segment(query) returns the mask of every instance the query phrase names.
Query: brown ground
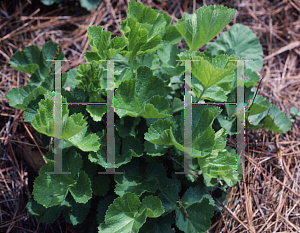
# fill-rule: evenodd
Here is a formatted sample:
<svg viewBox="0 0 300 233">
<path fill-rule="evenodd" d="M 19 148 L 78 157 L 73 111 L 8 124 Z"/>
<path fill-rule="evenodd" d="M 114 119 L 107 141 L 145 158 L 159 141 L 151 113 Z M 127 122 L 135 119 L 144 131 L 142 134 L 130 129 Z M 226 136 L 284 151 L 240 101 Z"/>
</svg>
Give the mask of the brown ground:
<svg viewBox="0 0 300 233">
<path fill-rule="evenodd" d="M 125 19 L 128 1 L 120 0 L 109 1 L 103 0 L 98 9 L 88 12 L 73 1 L 51 6 L 44 6 L 37 0 L 11 0 L 0 2 L 0 32 L 0 149 L 1 158 L 0 179 L 1 191 L 0 232 L 76 232 L 62 219 L 58 219 L 52 224 L 40 224 L 28 214 L 25 207 L 32 190 L 32 183 L 38 169 L 43 162 L 42 154 L 46 151 L 38 145 L 30 125 L 23 122 L 23 112 L 9 107 L 7 100 L 3 97 L 7 91 L 14 87 L 23 87 L 29 80 L 29 76 L 10 67 L 8 63 L 11 57 L 15 52 L 33 44 L 41 47 L 45 41 L 51 40 L 61 45 L 67 58 L 71 62 L 64 62 L 63 72 L 86 62 L 83 56 L 88 47 L 87 28 L 92 25 L 100 25 L 111 32 L 113 36 L 121 36 L 119 29 L 120 21 Z M 235 186 L 231 188 L 230 194 L 220 220 L 213 224 L 216 228 L 215 232 L 300 232 L 299 200 L 300 196 L 299 160 L 300 152 L 300 142 L 299 117 L 296 117 L 291 130 L 284 134 L 275 136 L 263 130 L 247 132 L 246 159 L 246 167 L 254 172 L 245 177 Z M 180 1 L 144 0 L 139 2 L 157 9 L 166 11 L 173 19 L 172 25 L 183 16 L 183 12 L 191 13 L 202 5 L 218 4 L 239 10 L 232 23 L 239 23 L 249 26 L 259 38 L 264 50 L 264 61 L 263 68 L 260 72 L 263 79 L 259 92 L 288 115 L 291 107 L 300 108 L 300 64 L 299 60 L 300 50 L 300 4 L 298 0 L 269 1 L 265 0 L 239 1 L 230 0 L 226 1 Z M 29 154 L 39 157 L 40 163 L 34 165 L 27 159 Z M 185 44 L 184 39 L 179 45 L 182 49 Z M 228 145 L 235 146 L 234 142 L 228 141 Z"/>
</svg>

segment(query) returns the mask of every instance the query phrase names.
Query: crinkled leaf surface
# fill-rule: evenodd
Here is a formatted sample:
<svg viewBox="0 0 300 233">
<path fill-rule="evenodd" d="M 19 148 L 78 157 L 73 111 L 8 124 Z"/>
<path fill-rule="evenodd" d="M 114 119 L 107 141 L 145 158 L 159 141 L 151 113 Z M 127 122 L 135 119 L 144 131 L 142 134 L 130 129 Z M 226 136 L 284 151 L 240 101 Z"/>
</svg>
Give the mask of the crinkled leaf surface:
<svg viewBox="0 0 300 233">
<path fill-rule="evenodd" d="M 84 171 L 80 171 L 78 175 L 77 182 L 69 188 L 69 190 L 76 202 L 81 203 L 85 203 L 89 200 L 91 199 L 92 195 L 91 182 L 88 176 Z"/>
<path fill-rule="evenodd" d="M 145 168 L 145 163 L 140 163 L 138 160 L 134 159 L 130 163 L 123 166 L 124 175 L 120 176 L 121 175 L 114 175 L 114 178 L 117 183 L 115 187 L 115 193 L 121 196 L 129 192 L 134 194 L 140 197 L 144 192 L 148 192 L 155 193 L 158 188 L 166 181 L 166 173 L 165 169 L 163 165 L 152 162 L 147 164 Z"/>
<path fill-rule="evenodd" d="M 106 102 L 107 101 L 102 98 L 101 97 L 98 93 L 94 92 L 93 92 L 89 94 L 89 101 L 90 103 L 94 103 L 94 105 L 89 105 L 86 107 L 86 111 L 89 112 L 94 121 L 101 121 L 103 116 L 107 111 L 107 107 L 105 104 Z M 105 103 L 101 105 L 100 103 Z M 98 104 L 95 103 L 97 102 Z"/>
<path fill-rule="evenodd" d="M 176 226 L 181 230 L 185 232 L 194 233 L 206 233 L 209 228 L 210 228 L 211 224 L 210 218 L 214 216 L 214 210 L 213 205 L 210 204 L 208 199 L 204 198 L 201 202 L 198 202 L 193 204 L 186 208 L 187 213 L 189 217 L 185 220 L 186 216 L 184 212 L 181 210 L 177 208 L 176 211 Z"/>
<path fill-rule="evenodd" d="M 217 85 L 213 85 L 213 86 L 207 89 L 202 96 L 202 99 L 204 99 L 217 102 L 227 102 L 227 94 L 231 91 L 227 91 L 225 90 L 221 87 Z M 197 98 L 196 97 L 201 95 L 199 94 L 203 92 L 203 87 L 200 82 L 197 78 L 195 78 L 192 80 L 193 86 L 193 92 L 195 93 L 195 97 L 193 94 L 193 96 L 192 102 L 197 102 Z"/>
<path fill-rule="evenodd" d="M 47 208 L 53 206 L 61 204 L 65 199 L 67 195 L 70 188 L 78 182 L 81 182 L 81 178 L 80 180 L 75 179 L 82 166 L 82 159 L 80 155 L 73 149 L 71 149 L 66 152 L 63 149 L 62 164 L 62 172 L 71 172 L 71 174 L 45 174 L 45 172 L 54 172 L 54 162 L 56 161 L 50 160 L 41 168 L 39 172 L 39 176 L 35 179 L 34 184 L 34 189 L 33 193 L 34 195 L 34 199 L 40 204 Z M 87 191 L 82 188 L 81 192 L 73 193 L 72 194 L 74 198 L 80 198 L 82 194 L 83 194 Z"/>
<path fill-rule="evenodd" d="M 168 181 L 170 182 L 164 187 L 160 189 L 161 191 L 159 195 L 159 197 L 165 210 L 164 216 L 165 215 L 166 215 L 177 208 L 177 200 L 179 193 L 181 189 L 181 183 L 177 180 Z"/>
<path fill-rule="evenodd" d="M 149 36 L 149 31 L 150 31 L 152 27 L 153 26 L 147 23 L 139 23 L 136 18 L 126 18 L 128 19 L 122 21 L 121 24 L 120 31 L 121 29 L 124 33 L 125 38 L 128 39 L 129 43 L 127 47 L 127 50 L 124 49 L 124 50 L 120 52 L 121 55 L 126 57 L 131 61 L 133 61 L 136 56 L 142 55 L 154 52 L 156 50 L 163 44 L 162 39 L 159 35 Z M 146 17 L 151 20 L 151 15 L 150 17 Z"/>
<path fill-rule="evenodd" d="M 127 19 L 132 18 L 136 19 L 136 21 L 140 24 L 142 28 L 145 28 L 149 31 L 148 38 L 150 38 L 157 35 L 162 36 L 162 35 L 166 28 L 170 23 L 170 19 L 172 19 L 166 14 L 165 14 L 161 11 L 155 10 L 148 6 L 145 6 L 141 3 L 133 1 L 130 1 L 128 5 Z"/>
<path fill-rule="evenodd" d="M 129 2 L 128 6 L 127 17 L 128 18 L 133 18 L 137 19 L 137 22 L 141 23 L 145 23 L 149 24 L 149 25 L 154 23 L 158 16 L 157 11 L 148 6 L 144 6 L 142 3 L 136 2 L 132 1 L 134 2 Z"/>
<path fill-rule="evenodd" d="M 97 217 L 97 223 L 100 224 L 105 220 L 105 215 L 108 208 L 118 196 L 114 194 L 112 195 L 108 195 L 103 198 L 105 199 L 100 200 L 97 209 L 98 212 Z"/>
<path fill-rule="evenodd" d="M 96 26 L 94 25 L 88 28 L 88 37 L 90 41 L 90 45 L 93 51 L 88 51 L 85 53 L 85 57 L 88 63 L 89 62 L 101 60 L 110 60 L 125 47 L 126 47 L 128 43 L 125 37 L 114 37 L 111 41 L 111 32 L 103 30 L 102 26 Z"/>
<path fill-rule="evenodd" d="M 35 116 L 32 122 L 33 127 L 38 131 L 51 137 L 54 137 L 54 96 L 49 92 L 45 95 L 45 99 L 42 99 L 39 103 L 39 107 L 38 112 Z M 83 118 L 82 114 L 73 114 L 72 116 L 68 117 L 69 110 L 67 109 L 67 105 L 62 105 L 62 138 L 67 139 L 73 136 L 82 130 L 86 126 L 87 122 L 81 118 Z M 66 99 L 63 98 L 62 102 L 66 102 Z"/>
<path fill-rule="evenodd" d="M 142 205 L 141 203 L 140 209 L 147 209 L 147 217 L 150 218 L 156 218 L 160 216 L 164 213 L 164 209 L 160 200 L 157 196 L 149 195 L 142 200 Z"/>
<path fill-rule="evenodd" d="M 214 58 L 213 57 L 212 62 L 210 62 L 202 57 L 197 56 L 197 58 L 202 61 L 196 61 L 192 62 L 192 70 L 193 74 L 201 83 L 204 89 L 207 89 L 213 85 L 217 83 L 223 79 L 233 71 L 236 67 L 236 62 L 234 61 L 230 61 L 230 57 L 226 55 L 219 55 Z"/>
<path fill-rule="evenodd" d="M 145 118 L 163 118 L 167 117 L 171 115 L 171 111 L 170 106 L 167 100 L 164 96 L 168 93 L 170 89 L 164 85 L 164 83 L 155 76 L 152 75 L 152 72 L 149 67 L 142 66 L 137 69 L 137 78 L 133 79 L 127 80 L 121 83 L 119 87 L 115 93 L 115 110 L 120 118 L 126 116 L 136 117 L 141 116 Z"/>
<path fill-rule="evenodd" d="M 114 200 L 114 202 L 109 206 L 105 216 L 105 223 L 101 223 L 98 228 L 99 232 L 103 233 L 107 232 L 108 233 L 112 232 L 119 233 L 138 233 L 139 230 L 146 221 L 147 215 L 152 216 L 154 213 L 159 216 L 163 211 L 162 207 L 158 198 L 153 196 L 145 197 L 141 203 L 138 197 L 131 193 L 127 193 L 124 195 Z"/>
<path fill-rule="evenodd" d="M 167 13 L 159 10 L 153 9 L 149 6 L 145 6 L 139 2 L 131 1 L 128 6 L 127 18 L 136 18 L 137 22 L 142 24 L 149 32 L 148 38 L 154 37 L 152 36 L 157 35 L 162 37 L 166 42 L 173 44 L 179 43 L 182 37 L 181 35 L 175 27 L 176 26 L 170 26 L 172 20 L 171 17 L 167 15 Z"/>
<path fill-rule="evenodd" d="M 139 142 L 140 141 L 132 136 L 127 136 L 123 139 L 121 139 L 118 135 L 119 134 L 115 134 L 115 163 L 113 167 L 118 168 L 122 165 L 130 162 L 133 156 L 134 157 L 138 157 L 142 155 L 143 151 L 143 145 Z M 107 164 L 106 162 L 107 160 L 107 148 L 106 150 L 107 145 L 106 134 L 103 129 L 101 133 L 99 131 L 98 135 L 100 136 L 101 145 L 99 150 L 95 153 L 93 152 L 88 155 L 90 161 L 94 163 L 98 164 L 105 168 L 106 168 Z M 123 145 L 121 153 L 120 154 L 121 141 L 122 140 L 122 145 Z M 124 143 L 128 144 L 125 147 Z"/>
<path fill-rule="evenodd" d="M 203 153 L 206 153 L 212 150 L 215 142 L 214 139 L 214 132 L 211 126 L 215 118 L 220 114 L 221 110 L 217 108 L 206 107 L 198 105 L 193 106 L 192 129 L 192 152 L 193 156 L 198 156 Z M 158 120 L 149 127 L 148 131 L 145 135 L 145 139 L 150 142 L 154 144 L 161 145 L 174 145 L 178 150 L 184 151 L 184 130 L 184 116 L 182 112 L 181 115 L 176 115 L 178 116 L 168 118 L 164 120 Z"/>
<path fill-rule="evenodd" d="M 233 18 L 236 12 L 236 10 L 220 6 L 211 5 L 205 6 L 198 8 L 195 13 L 191 15 L 184 13 L 184 17 L 182 19 L 178 20 L 175 26 L 184 38 L 189 46 L 189 51 L 195 51 L 201 47 L 217 35 Z"/>
<path fill-rule="evenodd" d="M 75 114 L 68 116 L 69 112 L 67 105 L 62 105 L 62 138 L 68 141 L 74 145 L 84 151 L 98 151 L 100 144 L 97 142 L 98 138 L 95 134 L 90 134 L 85 137 L 87 129 L 87 122 L 83 119 L 83 115 L 81 113 Z M 33 127 L 38 131 L 51 137 L 54 137 L 54 101 L 52 93 L 48 92 L 50 93 L 45 94 L 45 98 L 39 102 L 39 107 L 38 112 L 35 116 L 32 122 Z M 63 102 L 67 102 L 65 98 L 63 98 Z"/>
<path fill-rule="evenodd" d="M 98 138 L 96 134 L 88 134 L 86 135 L 87 128 L 85 127 L 78 133 L 74 136 L 66 140 L 69 142 L 73 145 L 86 152 L 91 151 L 95 152 L 99 150 L 100 145 L 98 141 L 99 138 Z"/>
<path fill-rule="evenodd" d="M 263 60 L 261 56 L 263 54 L 262 47 L 260 44 L 259 40 L 254 33 L 250 30 L 248 26 L 246 26 L 239 24 L 235 24 L 226 32 L 222 33 L 220 37 L 216 41 L 206 44 L 206 50 L 211 52 L 213 55 L 224 54 L 230 55 L 234 54 L 235 56 L 240 57 L 244 59 L 254 59 L 250 62 L 246 62 L 245 67 L 254 71 L 259 71 L 262 67 Z"/>
<path fill-rule="evenodd" d="M 216 178 L 220 177 L 223 180 L 230 186 L 232 186 L 237 183 L 238 179 L 236 160 L 236 158 L 229 153 L 226 149 L 216 149 L 218 150 L 214 150 L 209 154 L 198 158 L 198 162 L 200 166 L 201 170 L 202 170 L 206 177 L 212 178 Z M 205 182 L 207 186 L 214 186 L 207 182 Z"/>
<path fill-rule="evenodd" d="M 77 87 L 89 92 L 98 92 L 107 87 L 103 83 L 103 68 L 99 68 L 100 63 L 98 62 L 93 61 L 89 64 L 82 64 L 78 67 L 77 72 L 78 75 L 74 78 L 78 81 Z"/>
<path fill-rule="evenodd" d="M 42 95 L 46 93 L 48 91 L 42 87 L 38 87 L 30 85 L 27 85 L 21 88 L 12 88 L 5 96 L 9 101 L 10 106 L 20 109 L 25 110 L 31 101 L 35 99 L 40 95 Z"/>
</svg>

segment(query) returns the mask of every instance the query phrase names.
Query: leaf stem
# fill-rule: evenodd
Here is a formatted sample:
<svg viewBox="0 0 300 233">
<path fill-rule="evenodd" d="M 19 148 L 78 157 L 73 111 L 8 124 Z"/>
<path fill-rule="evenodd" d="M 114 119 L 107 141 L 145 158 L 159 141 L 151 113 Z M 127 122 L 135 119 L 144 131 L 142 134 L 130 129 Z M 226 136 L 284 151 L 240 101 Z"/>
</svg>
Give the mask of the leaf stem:
<svg viewBox="0 0 300 233">
<path fill-rule="evenodd" d="M 198 103 L 201 99 L 203 95 L 206 90 L 207 89 L 203 89 L 203 90 L 200 96 L 199 97 L 198 99 L 197 97 L 197 101 Z"/>
</svg>

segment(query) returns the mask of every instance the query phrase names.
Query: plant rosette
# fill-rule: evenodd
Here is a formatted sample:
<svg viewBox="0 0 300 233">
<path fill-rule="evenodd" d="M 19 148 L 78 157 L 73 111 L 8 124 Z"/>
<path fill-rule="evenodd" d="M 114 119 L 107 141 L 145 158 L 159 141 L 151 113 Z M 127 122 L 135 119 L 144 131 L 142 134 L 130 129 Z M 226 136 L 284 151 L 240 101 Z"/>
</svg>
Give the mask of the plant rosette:
<svg viewBox="0 0 300 233">
<path fill-rule="evenodd" d="M 257 37 L 247 26 L 236 24 L 214 41 L 210 42 L 234 17 L 236 10 L 218 6 L 203 6 L 191 15 L 184 13 L 184 17 L 171 27 L 171 17 L 164 12 L 150 8 L 131 0 L 128 5 L 127 19 L 122 21 L 120 30 L 124 32 L 124 36 L 111 38 L 111 33 L 103 30 L 102 26 L 92 26 L 88 28 L 88 36 L 92 50 L 85 53 L 87 63 L 62 74 L 62 161 L 62 170 L 72 174 L 44 174 L 54 170 L 54 146 L 45 156 L 46 163 L 40 170 L 34 182 L 33 196 L 26 207 L 41 222 L 51 223 L 61 215 L 80 232 L 123 232 L 172 232 L 175 225 L 180 231 L 188 233 L 205 232 L 211 227 L 211 219 L 218 210 L 215 203 L 225 203 L 226 192 L 220 199 L 207 194 L 206 188 L 213 190 L 220 186 L 225 190 L 236 184 L 241 177 L 236 170 L 236 151 L 226 145 L 226 137 L 237 133 L 236 105 L 192 105 L 192 171 L 196 176 L 188 174 L 175 175 L 175 171 L 183 171 L 184 157 L 184 77 L 185 69 L 183 60 L 198 60 L 191 62 L 192 76 L 192 102 L 236 102 L 237 72 L 237 58 L 253 59 L 245 65 L 245 103 L 252 103 L 246 106 L 246 119 L 249 129 L 262 129 L 265 123 L 265 129 L 280 133 L 288 131 L 291 126 L 291 120 L 282 112 L 263 97 L 258 94 L 254 100 L 255 86 L 260 79 L 256 72 L 262 68 L 262 48 Z M 60 46 L 52 42 L 46 42 L 41 49 L 33 45 L 15 53 L 10 60 L 10 65 L 16 69 L 31 75 L 29 83 L 20 89 L 14 88 L 7 93 L 6 97 L 12 107 L 24 110 L 25 115 L 24 120 L 31 123 L 34 129 L 44 135 L 40 140 L 47 146 L 49 137 L 54 137 L 54 73 L 53 64 L 46 60 L 62 60 L 64 55 Z M 96 172 L 106 172 L 107 160 L 107 146 L 106 105 L 70 105 L 66 103 L 91 102 L 107 102 L 107 60 L 114 59 L 115 170 L 124 174 L 104 175 Z M 183 37 L 188 44 L 187 51 L 180 51 L 177 45 Z M 206 52 L 195 52 L 200 48 L 206 44 Z"/>
</svg>

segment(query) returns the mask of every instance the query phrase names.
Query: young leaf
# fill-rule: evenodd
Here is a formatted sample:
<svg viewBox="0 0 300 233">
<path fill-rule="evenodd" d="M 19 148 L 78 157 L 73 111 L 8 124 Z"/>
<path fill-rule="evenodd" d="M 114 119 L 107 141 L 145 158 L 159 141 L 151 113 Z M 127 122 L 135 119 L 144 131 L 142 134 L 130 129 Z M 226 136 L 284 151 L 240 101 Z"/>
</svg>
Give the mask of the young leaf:
<svg viewBox="0 0 300 233">
<path fill-rule="evenodd" d="M 142 4 L 138 2 L 132 1 L 131 0 L 128 4 L 127 18 L 134 18 L 140 23 L 146 23 L 150 25 L 154 23 L 157 18 L 158 15 L 156 11 L 150 7 L 149 6 L 145 6 Z"/>
<path fill-rule="evenodd" d="M 35 116 L 32 122 L 33 127 L 38 131 L 51 137 L 54 137 L 54 100 L 48 99 L 42 99 L 39 103 L 39 107 L 38 112 Z M 72 116 L 68 116 L 68 110 L 66 105 L 62 105 L 62 139 L 67 139 L 75 135 L 81 131 L 86 126 L 87 122 L 83 118 L 83 114 L 73 114 Z M 65 99 L 62 101 L 66 101 Z"/>
<path fill-rule="evenodd" d="M 80 113 L 69 116 L 69 111 L 66 105 L 62 105 L 62 139 L 66 140 L 74 145 L 84 151 L 98 151 L 100 144 L 97 142 L 98 138 L 95 134 L 90 134 L 85 137 L 87 129 L 87 122 L 83 119 L 83 115 Z M 38 112 L 35 116 L 32 122 L 33 127 L 38 131 L 50 137 L 54 137 L 54 102 L 52 93 L 47 92 L 44 99 L 39 102 L 39 107 Z M 65 98 L 62 98 L 63 102 L 67 102 Z"/>
<path fill-rule="evenodd" d="M 225 7 L 219 6 L 210 5 L 208 6 L 204 6 L 196 10 L 196 11 L 193 15 L 189 15 L 185 13 L 182 19 L 178 20 L 175 26 L 184 38 L 189 46 L 189 51 L 195 51 L 201 47 L 217 35 L 233 18 L 236 12 L 236 10 Z"/>
<path fill-rule="evenodd" d="M 127 49 L 120 52 L 121 55 L 126 57 L 130 60 L 131 64 L 132 64 L 135 57 L 137 56 L 146 54 L 151 53 L 158 49 L 162 44 L 162 40 L 160 36 L 156 35 L 149 37 L 149 30 L 150 30 L 152 26 L 148 24 L 149 25 L 145 25 L 138 22 L 136 18 L 129 18 L 127 19 L 122 21 L 120 31 L 121 29 L 124 33 L 125 38 L 127 38 L 129 42 Z"/>
<path fill-rule="evenodd" d="M 145 118 L 163 118 L 167 117 L 171 115 L 171 110 L 169 104 L 167 100 L 164 96 L 169 92 L 169 88 L 164 85 L 164 83 L 155 76 L 152 75 L 152 71 L 147 66 L 140 66 L 137 71 L 137 80 L 133 79 L 127 80 L 121 83 L 119 87 L 115 93 L 115 110 L 120 118 L 126 116 L 136 117 L 141 116 Z"/>
<path fill-rule="evenodd" d="M 89 112 L 94 121 L 99 122 L 97 121 L 101 121 L 103 116 L 107 111 L 107 106 L 104 104 L 105 105 L 100 105 L 94 104 L 96 105 L 88 105 L 86 109 L 87 112 Z M 106 103 L 106 99 L 105 101 L 99 94 L 95 92 L 91 92 L 90 94 L 89 92 L 89 103 L 99 102 L 103 103 Z"/>
<path fill-rule="evenodd" d="M 98 67 L 100 66 L 99 62 L 92 61 L 90 64 L 82 64 L 78 67 L 77 71 L 78 75 L 74 79 L 78 81 L 77 87 L 89 92 L 98 92 L 107 87 L 103 85 L 103 69 Z"/>
<path fill-rule="evenodd" d="M 211 63 L 202 57 L 196 57 L 202 61 L 194 61 L 192 64 L 192 68 L 193 74 L 201 83 L 204 89 L 203 91 L 207 90 L 209 88 L 223 79 L 233 71 L 236 67 L 236 62 L 234 61 L 229 61 L 229 57 L 226 55 L 219 55 L 212 59 L 212 63 Z"/>
<path fill-rule="evenodd" d="M 85 55 L 84 56 L 88 63 L 89 62 L 101 60 L 110 60 L 118 53 L 124 48 L 125 48 L 128 43 L 126 39 L 127 38 L 116 37 L 111 40 L 110 41 L 111 36 L 111 32 L 107 31 L 103 31 L 103 28 L 100 26 L 96 26 L 94 25 L 88 28 L 88 37 L 90 41 L 90 45 L 93 51 L 86 51 Z"/>
</svg>

